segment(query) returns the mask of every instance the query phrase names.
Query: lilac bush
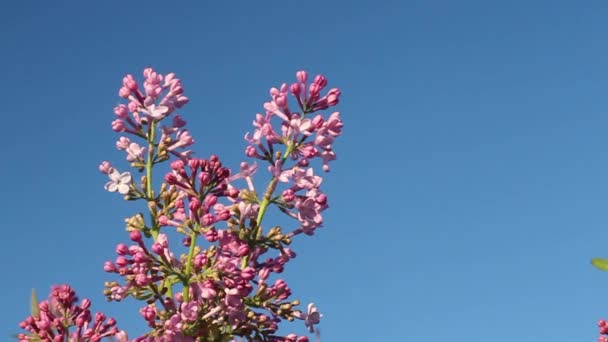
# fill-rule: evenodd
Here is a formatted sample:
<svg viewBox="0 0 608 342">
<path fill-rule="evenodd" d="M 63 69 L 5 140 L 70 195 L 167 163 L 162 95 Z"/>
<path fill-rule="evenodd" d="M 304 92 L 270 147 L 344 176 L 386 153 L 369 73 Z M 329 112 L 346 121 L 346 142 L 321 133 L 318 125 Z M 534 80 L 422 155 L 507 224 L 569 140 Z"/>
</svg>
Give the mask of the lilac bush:
<svg viewBox="0 0 608 342">
<path fill-rule="evenodd" d="M 146 334 L 132 339 L 116 326 L 116 321 L 100 313 L 92 315 L 88 298 L 78 304 L 75 292 L 67 284 L 53 287 L 49 300 L 38 302 L 34 300 L 32 314 L 19 325 L 29 333 L 18 334 L 19 341 L 99 341 L 107 336 L 122 341 L 309 341 L 308 337 L 279 333 L 279 324 L 284 321 L 301 320 L 312 334 L 322 316 L 312 302 L 303 310 L 285 280 L 279 276 L 296 254 L 290 246 L 296 236 L 313 235 L 323 224 L 323 213 L 328 207 L 328 198 L 321 188 L 323 179 L 313 165 L 321 165 L 321 170 L 327 172 L 332 161 L 336 159 L 333 142 L 342 132 L 343 125 L 339 112 L 325 112 L 339 103 L 340 91 L 337 87 L 325 91 L 328 83 L 324 76 L 318 74 L 310 83 L 306 71 L 296 72 L 296 82 L 270 89 L 270 100 L 264 104 L 265 114 L 257 114 L 253 122 L 254 130 L 245 134 L 247 161 L 242 161 L 236 173 L 224 165 L 218 156 L 196 157 L 190 148 L 194 142 L 183 117 L 176 112 L 190 101 L 184 94 L 182 83 L 173 73 L 163 75 L 148 67 L 143 71 L 144 81 L 141 87 L 132 75 L 126 75 L 118 94 L 127 102 L 114 108 L 115 117 L 110 126 L 120 135 L 116 143 L 117 149 L 124 152 L 133 171 L 120 170 L 107 161 L 101 163 L 99 170 L 109 178 L 105 186 L 106 191 L 119 193 L 128 201 L 144 201 L 148 214 L 139 213 L 126 219 L 129 242 L 116 245 L 116 260 L 105 262 L 104 270 L 117 276 L 118 280 L 106 281 L 104 293 L 108 301 L 119 301 L 131 297 L 142 302 L 139 313 L 149 328 Z M 271 206 L 293 219 L 292 227 L 273 226 L 264 221 Z M 268 171 L 270 180 L 264 187 L 256 187 L 253 178 L 260 167 Z M 154 175 L 163 175 L 161 185 L 153 183 Z M 181 234 L 179 241 L 169 241 L 176 233 Z"/>
</svg>

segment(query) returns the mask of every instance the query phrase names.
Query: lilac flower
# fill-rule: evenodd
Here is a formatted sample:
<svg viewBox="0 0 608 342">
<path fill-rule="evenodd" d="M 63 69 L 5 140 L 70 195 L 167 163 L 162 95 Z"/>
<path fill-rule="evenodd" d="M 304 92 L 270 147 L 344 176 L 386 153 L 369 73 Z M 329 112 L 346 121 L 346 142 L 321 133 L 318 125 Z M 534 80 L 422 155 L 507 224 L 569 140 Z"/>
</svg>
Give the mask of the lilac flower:
<svg viewBox="0 0 608 342">
<path fill-rule="evenodd" d="M 200 310 L 200 307 L 196 301 L 191 301 L 193 302 L 183 303 L 181 305 L 181 315 L 182 321 L 189 322 L 194 322 L 198 318 Z"/>
<path fill-rule="evenodd" d="M 139 144 L 131 142 L 126 148 L 127 156 L 127 161 L 134 161 L 143 159 L 145 150 L 145 147 L 141 147 Z"/>
<path fill-rule="evenodd" d="M 104 187 L 107 191 L 111 192 L 115 192 L 117 191 L 121 194 L 125 195 L 129 193 L 131 180 L 132 180 L 131 173 L 127 172 L 120 173 L 114 169 L 113 172 L 109 174 L 110 181 L 106 183 Z"/>
<path fill-rule="evenodd" d="M 192 146 L 190 145 L 194 144 L 194 140 L 187 130 L 184 130 L 177 132 L 176 136 L 177 140 L 167 149 L 170 151 L 172 151 L 178 148 L 183 147 Z"/>
<path fill-rule="evenodd" d="M 116 146 L 118 150 L 124 150 L 128 148 L 131 142 L 129 138 L 125 137 L 120 137 L 118 141 L 116 142 Z"/>
<path fill-rule="evenodd" d="M 159 105 L 159 107 L 153 104 L 149 106 L 147 111 L 150 116 L 151 117 L 156 120 L 161 120 L 159 119 L 165 118 L 164 117 L 166 113 L 167 115 L 170 110 L 170 108 L 166 106 Z"/>
<path fill-rule="evenodd" d="M 314 325 L 319 324 L 320 320 L 320 319 L 323 315 L 318 312 L 318 308 L 314 306 L 314 303 L 309 303 L 307 312 L 305 316 L 305 322 L 304 322 L 310 333 L 314 332 Z"/>
</svg>

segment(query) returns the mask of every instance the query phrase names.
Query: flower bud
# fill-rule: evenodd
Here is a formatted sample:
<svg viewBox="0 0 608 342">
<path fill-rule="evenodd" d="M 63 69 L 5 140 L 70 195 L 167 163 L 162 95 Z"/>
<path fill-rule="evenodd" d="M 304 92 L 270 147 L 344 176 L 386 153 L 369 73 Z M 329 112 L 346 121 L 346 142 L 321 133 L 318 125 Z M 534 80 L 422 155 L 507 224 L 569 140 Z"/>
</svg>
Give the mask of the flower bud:
<svg viewBox="0 0 608 342">
<path fill-rule="evenodd" d="M 122 104 L 120 105 L 119 105 L 114 108 L 114 112 L 117 117 L 123 119 L 127 118 L 128 114 L 128 109 L 126 105 Z"/>
<path fill-rule="evenodd" d="M 119 243 L 116 247 L 116 249 L 115 250 L 118 255 L 124 255 L 128 254 L 128 248 L 125 244 L 121 243 Z"/>
<path fill-rule="evenodd" d="M 304 83 L 304 85 L 307 81 L 308 74 L 307 72 L 302 70 L 303 71 L 297 71 L 296 74 L 296 78 L 300 83 Z"/>
<path fill-rule="evenodd" d="M 130 232 L 130 239 L 135 242 L 142 242 L 142 236 L 141 232 L 137 231 L 134 231 Z"/>
</svg>

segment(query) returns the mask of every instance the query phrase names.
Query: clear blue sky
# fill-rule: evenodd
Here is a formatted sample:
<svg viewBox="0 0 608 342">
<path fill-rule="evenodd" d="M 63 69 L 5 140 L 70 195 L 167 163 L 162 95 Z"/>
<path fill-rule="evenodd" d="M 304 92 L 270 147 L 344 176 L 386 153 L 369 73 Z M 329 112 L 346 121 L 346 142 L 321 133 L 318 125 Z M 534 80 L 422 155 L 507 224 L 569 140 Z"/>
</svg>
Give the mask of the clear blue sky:
<svg viewBox="0 0 608 342">
<path fill-rule="evenodd" d="M 235 168 L 243 157 L 243 135 L 268 95 L 268 88 L 293 79 L 297 69 L 326 73 L 331 86 L 342 87 L 341 109 L 346 131 L 335 147 L 339 156 L 324 184 L 331 201 L 324 228 L 313 238 L 301 240 L 294 246 L 300 254 L 286 275 L 295 293 L 305 302 L 314 300 L 326 316 L 321 326 L 324 341 L 439 341 L 486 342 L 595 341 L 597 318 L 608 317 L 608 274 L 593 270 L 589 263 L 590 256 L 608 256 L 608 202 L 608 43 L 608 4 L 603 0 L 573 1 L 443 1 L 194 1 L 181 3 L 114 1 L 4 1 L 0 6 L 0 70 L 3 77 L 1 167 L 2 264 L 0 337 L 18 331 L 17 324 L 27 313 L 30 287 L 45 295 L 51 285 L 67 281 L 130 331 L 141 332 L 143 324 L 132 303 L 106 304 L 101 293 L 104 281 L 114 279 L 102 271 L 103 262 L 113 257 L 115 243 L 125 240 L 123 218 L 141 208 L 103 190 L 106 179 L 96 169 L 101 160 L 121 161 L 110 126 L 122 76 L 152 66 L 164 73 L 176 71 L 192 101 L 182 112 L 196 140 L 200 156 L 216 152 Z"/>
</svg>

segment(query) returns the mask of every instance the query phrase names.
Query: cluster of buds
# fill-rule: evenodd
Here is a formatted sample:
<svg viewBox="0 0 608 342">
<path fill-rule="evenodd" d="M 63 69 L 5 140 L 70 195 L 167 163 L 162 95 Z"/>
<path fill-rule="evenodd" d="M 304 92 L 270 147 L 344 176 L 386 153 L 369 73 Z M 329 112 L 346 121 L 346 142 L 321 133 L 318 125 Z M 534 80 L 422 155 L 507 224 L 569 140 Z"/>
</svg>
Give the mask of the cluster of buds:
<svg viewBox="0 0 608 342">
<path fill-rule="evenodd" d="M 343 124 L 337 111 L 326 116 L 320 112 L 339 103 L 340 90 L 334 88 L 323 94 L 328 81 L 319 74 L 309 85 L 307 72 L 301 71 L 296 74 L 297 82 L 270 90 L 271 101 L 264 103 L 266 114 L 256 114 L 253 133 L 244 135 L 249 144 L 245 152 L 254 162 L 242 162 L 237 173 L 224 166 L 217 155 L 207 159 L 195 158 L 187 148 L 195 142 L 185 127 L 186 123 L 176 111 L 188 102 L 180 80 L 173 74 L 162 75 L 147 67 L 141 89 L 132 75 L 125 76 L 118 94 L 129 102 L 116 107 L 112 130 L 123 134 L 116 142 L 117 149 L 125 152 L 125 158 L 132 168 L 142 173 L 137 182 L 131 172 L 121 172 L 105 160 L 98 169 L 109 177 L 105 190 L 121 193 L 128 200 L 145 200 L 150 219 L 140 213 L 126 220 L 131 243 L 120 243 L 115 247 L 116 259 L 104 263 L 104 271 L 118 275 L 122 280 L 106 282 L 104 293 L 108 301 L 120 301 L 129 297 L 145 302 L 139 313 L 150 329 L 148 333 L 130 341 L 231 341 L 235 340 L 306 342 L 308 337 L 294 334 L 282 335 L 278 333 L 280 322 L 299 320 L 313 333 L 322 316 L 312 303 L 306 310 L 297 309 L 301 302 L 292 298 L 292 292 L 286 281 L 278 276 L 296 255 L 290 246 L 294 237 L 301 233 L 312 235 L 323 223 L 321 212 L 328 208 L 327 196 L 319 189 L 323 179 L 314 173 L 313 163 L 318 159 L 324 171 L 329 171 L 329 163 L 337 158 L 331 144 L 341 134 Z M 283 227 L 264 227 L 264 218 L 269 206 L 275 206 L 297 222 L 287 233 Z M 258 162 L 267 163 L 271 178 L 264 191 L 257 191 L 252 177 L 258 170 Z M 152 184 L 154 166 L 165 162 L 170 165 L 159 188 Z M 115 330 L 92 330 L 99 334 L 112 332 L 121 341 L 128 341 L 126 333 Z M 170 247 L 169 237 L 174 233 L 182 234 L 181 242 Z M 291 94 L 299 110 L 291 110 L 288 101 Z M 246 183 L 242 188 L 236 185 L 240 179 Z"/>
<path fill-rule="evenodd" d="M 600 335 L 598 339 L 598 342 L 608 342 L 608 321 L 602 319 L 598 321 L 598 326 Z"/>
<path fill-rule="evenodd" d="M 34 297 L 32 303 L 32 314 L 20 323 L 20 327 L 30 332 L 29 334 L 20 334 L 16 337 L 21 341 L 37 341 L 52 342 L 75 341 L 86 341 L 97 342 L 106 337 L 114 337 L 120 341 L 125 341 L 126 332 L 119 331 L 113 318 L 108 318 L 102 313 L 96 313 L 93 317 L 90 310 L 91 300 L 83 299 L 81 303 L 77 304 L 78 299 L 74 290 L 67 285 L 53 286 L 49 299 L 38 303 Z"/>
</svg>

